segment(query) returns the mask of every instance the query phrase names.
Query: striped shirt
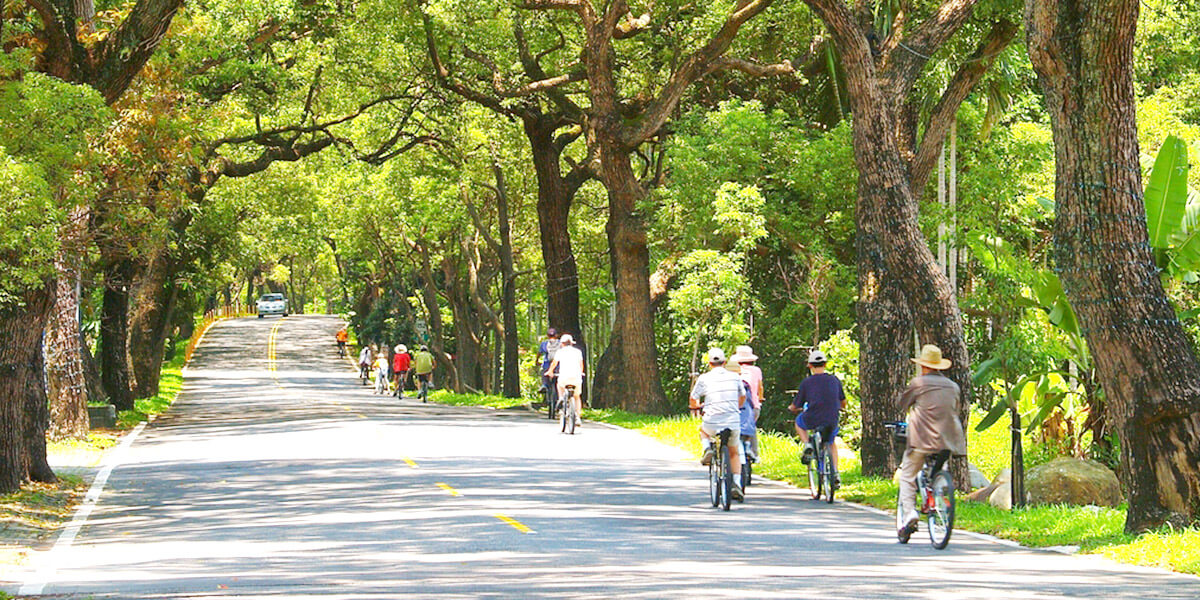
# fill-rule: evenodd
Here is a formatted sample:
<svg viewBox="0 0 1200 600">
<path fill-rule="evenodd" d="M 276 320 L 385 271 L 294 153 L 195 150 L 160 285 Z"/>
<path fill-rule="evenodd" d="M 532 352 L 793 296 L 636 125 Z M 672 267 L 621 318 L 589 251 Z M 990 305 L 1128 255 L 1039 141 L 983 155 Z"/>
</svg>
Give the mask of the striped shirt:
<svg viewBox="0 0 1200 600">
<path fill-rule="evenodd" d="M 698 377 L 690 395 L 692 399 L 704 401 L 704 420 L 709 421 L 731 417 L 736 423 L 739 419 L 739 398 L 742 394 L 742 381 L 740 376 L 727 370 L 723 367 L 718 367 Z"/>
</svg>

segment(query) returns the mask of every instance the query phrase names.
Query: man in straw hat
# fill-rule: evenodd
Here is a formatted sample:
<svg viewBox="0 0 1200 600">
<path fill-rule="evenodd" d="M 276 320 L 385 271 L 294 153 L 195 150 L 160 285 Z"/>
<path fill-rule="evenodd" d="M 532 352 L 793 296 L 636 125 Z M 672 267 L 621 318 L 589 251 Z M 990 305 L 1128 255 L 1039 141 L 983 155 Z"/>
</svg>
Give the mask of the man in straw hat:
<svg viewBox="0 0 1200 600">
<path fill-rule="evenodd" d="M 901 415 L 911 410 L 908 417 L 907 446 L 900 469 L 899 493 L 901 505 L 897 509 L 898 534 L 902 537 L 915 531 L 919 516 L 915 508 L 916 479 L 928 456 L 947 449 L 957 456 L 966 455 L 966 442 L 963 427 L 958 415 L 958 405 L 961 395 L 959 386 L 942 373 L 953 364 L 950 360 L 944 359 L 939 346 L 928 344 L 922 348 L 919 356 L 910 360 L 920 366 L 921 374 L 913 379 L 900 398 Z"/>
</svg>

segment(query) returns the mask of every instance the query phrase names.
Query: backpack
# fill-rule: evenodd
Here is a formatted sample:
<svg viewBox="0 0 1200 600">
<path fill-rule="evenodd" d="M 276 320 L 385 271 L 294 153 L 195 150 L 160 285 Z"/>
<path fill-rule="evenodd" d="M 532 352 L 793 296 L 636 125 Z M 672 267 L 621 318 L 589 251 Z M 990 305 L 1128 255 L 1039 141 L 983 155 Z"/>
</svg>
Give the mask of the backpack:
<svg viewBox="0 0 1200 600">
<path fill-rule="evenodd" d="M 553 361 L 557 352 L 561 347 L 561 341 L 556 338 L 548 338 L 545 342 L 545 348 L 547 357 L 546 360 L 547 364 Z"/>
</svg>

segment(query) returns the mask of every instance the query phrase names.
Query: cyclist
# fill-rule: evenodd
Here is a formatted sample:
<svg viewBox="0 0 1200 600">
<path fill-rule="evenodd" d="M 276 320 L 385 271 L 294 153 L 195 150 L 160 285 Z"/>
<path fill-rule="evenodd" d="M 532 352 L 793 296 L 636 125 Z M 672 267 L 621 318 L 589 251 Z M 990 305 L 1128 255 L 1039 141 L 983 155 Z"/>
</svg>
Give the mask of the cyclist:
<svg viewBox="0 0 1200 600">
<path fill-rule="evenodd" d="M 363 345 L 359 355 L 358 364 L 360 371 L 360 375 L 365 386 L 369 371 L 374 361 L 374 353 L 372 347 L 368 345 Z"/>
<path fill-rule="evenodd" d="M 745 441 L 750 441 L 751 447 L 748 458 L 750 462 L 757 462 L 756 429 L 756 418 L 754 406 L 758 401 L 753 387 L 746 377 L 748 366 L 737 362 L 737 353 L 729 358 L 726 369 L 738 375 L 741 379 L 746 400 L 739 410 L 740 428 L 740 440 Z"/>
<path fill-rule="evenodd" d="M 830 432 L 825 441 L 830 444 L 831 458 L 835 473 L 837 473 L 838 455 L 835 440 L 839 432 L 838 424 L 840 411 L 846 407 L 846 397 L 841 382 L 836 376 L 826 372 L 827 357 L 820 351 L 815 349 L 809 354 L 807 362 L 811 374 L 802 381 L 793 402 L 788 407 L 790 412 L 797 415 L 795 422 L 795 429 L 804 447 L 803 462 L 808 465 L 813 457 L 813 449 L 808 446 L 809 440 L 808 431 L 820 428 L 829 428 Z"/>
<path fill-rule="evenodd" d="M 910 535 L 915 532 L 919 516 L 915 508 L 916 479 L 928 456 L 947 449 L 957 456 L 966 455 L 965 433 L 957 412 L 961 392 L 957 384 L 942 373 L 952 365 L 952 361 L 943 358 L 939 347 L 932 344 L 923 345 L 920 356 L 910 359 L 921 368 L 921 375 L 912 379 L 900 398 L 901 415 L 912 409 L 907 419 L 907 445 L 899 473 L 900 505 L 897 509 L 897 533 Z"/>
<path fill-rule="evenodd" d="M 554 355 L 553 359 L 543 373 L 543 378 L 548 377 L 557 370 L 557 392 L 559 399 L 566 396 L 566 386 L 571 385 L 575 386 L 576 391 L 571 400 L 575 410 L 575 427 L 581 426 L 581 400 L 582 382 L 585 371 L 584 358 L 582 352 L 574 346 L 573 337 L 569 334 L 563 334 L 559 340 L 561 344 Z"/>
<path fill-rule="evenodd" d="M 419 388 L 423 383 L 428 388 L 432 387 L 432 372 L 436 365 L 436 362 L 433 356 L 429 351 L 427 345 L 422 344 L 419 350 L 413 356 L 412 362 L 416 377 L 416 381 Z"/>
<path fill-rule="evenodd" d="M 395 347 L 392 362 L 392 371 L 394 382 L 396 387 L 395 396 L 403 399 L 404 390 L 411 366 L 411 355 L 409 354 L 405 345 L 401 344 Z"/>
<path fill-rule="evenodd" d="M 388 390 L 387 388 L 389 379 L 390 362 L 387 355 L 387 347 L 383 346 L 378 353 L 374 366 L 376 379 L 374 392 L 381 395 L 386 394 Z"/>
<path fill-rule="evenodd" d="M 713 348 L 708 351 L 708 360 L 711 370 L 697 378 L 689 396 L 690 400 L 700 405 L 703 411 L 700 435 L 704 453 L 700 463 L 710 465 L 716 450 L 712 440 L 718 436 L 722 430 L 729 429 L 731 433 L 728 444 L 731 459 L 730 464 L 734 483 L 730 491 L 730 496 L 741 501 L 744 497 L 740 484 L 741 463 L 740 410 L 746 400 L 744 385 L 740 377 L 725 368 L 726 360 L 724 352 L 719 348 Z"/>
<path fill-rule="evenodd" d="M 547 331 L 547 338 L 541 341 L 536 359 L 540 364 L 539 374 L 541 374 L 542 388 L 547 391 L 547 397 L 548 409 L 552 411 L 552 406 L 557 400 L 557 391 L 556 376 L 549 368 L 557 352 L 561 347 L 561 341 L 556 328 L 550 327 Z"/>
<path fill-rule="evenodd" d="M 764 393 L 763 377 L 761 369 L 754 365 L 758 358 L 753 352 L 750 346 L 742 345 L 736 347 L 736 351 L 729 359 L 730 364 L 736 363 L 740 364 L 740 375 L 750 391 L 747 398 L 747 404 L 751 406 L 753 422 L 755 423 L 760 416 Z M 755 431 L 751 438 L 751 453 L 756 461 L 758 454 L 758 439 Z"/>
<path fill-rule="evenodd" d="M 336 338 L 338 349 L 338 353 L 339 357 L 344 357 L 346 354 L 346 348 L 348 341 L 348 333 L 347 329 L 344 325 L 336 334 Z"/>
</svg>

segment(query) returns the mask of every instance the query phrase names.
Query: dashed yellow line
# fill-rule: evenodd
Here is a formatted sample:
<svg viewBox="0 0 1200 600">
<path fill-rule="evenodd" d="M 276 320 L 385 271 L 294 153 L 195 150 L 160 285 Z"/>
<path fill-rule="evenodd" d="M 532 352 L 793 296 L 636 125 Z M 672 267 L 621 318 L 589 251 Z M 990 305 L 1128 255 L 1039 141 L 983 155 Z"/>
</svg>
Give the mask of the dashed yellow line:
<svg viewBox="0 0 1200 600">
<path fill-rule="evenodd" d="M 460 496 L 461 494 L 451 486 L 443 482 L 439 482 L 435 484 L 440 488 L 448 492 L 452 496 Z"/>
<path fill-rule="evenodd" d="M 516 520 L 501 514 L 496 514 L 494 517 L 511 526 L 522 533 L 535 533 L 532 529 Z"/>
<path fill-rule="evenodd" d="M 282 317 L 271 329 L 268 340 L 268 369 L 274 377 L 277 370 L 277 357 L 276 353 L 277 343 L 277 336 L 279 328 L 287 317 Z"/>
<path fill-rule="evenodd" d="M 416 462 L 409 458 L 405 457 L 404 460 L 407 465 L 412 468 L 415 469 L 419 468 L 419 466 Z"/>
</svg>

